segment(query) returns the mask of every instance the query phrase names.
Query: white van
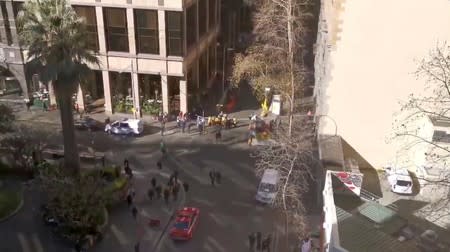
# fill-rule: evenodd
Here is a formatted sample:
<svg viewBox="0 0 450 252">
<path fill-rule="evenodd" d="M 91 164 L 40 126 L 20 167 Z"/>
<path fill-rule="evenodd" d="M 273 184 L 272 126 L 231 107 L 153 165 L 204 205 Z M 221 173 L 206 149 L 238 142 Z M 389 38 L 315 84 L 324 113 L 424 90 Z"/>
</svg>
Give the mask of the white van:
<svg viewBox="0 0 450 252">
<path fill-rule="evenodd" d="M 271 169 L 266 169 L 262 177 L 256 196 L 256 200 L 262 203 L 264 203 L 273 204 L 275 200 L 277 193 L 278 188 L 279 174 L 277 170 Z"/>
</svg>

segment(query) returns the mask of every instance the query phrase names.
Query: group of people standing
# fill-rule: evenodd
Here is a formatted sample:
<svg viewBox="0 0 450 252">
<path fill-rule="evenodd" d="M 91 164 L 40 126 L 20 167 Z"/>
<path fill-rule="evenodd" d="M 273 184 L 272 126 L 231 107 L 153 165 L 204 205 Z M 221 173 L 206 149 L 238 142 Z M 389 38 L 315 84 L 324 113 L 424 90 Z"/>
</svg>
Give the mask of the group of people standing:
<svg viewBox="0 0 450 252">
<path fill-rule="evenodd" d="M 248 237 L 249 241 L 249 251 L 259 251 L 265 251 L 270 252 L 272 238 L 270 233 L 263 239 L 262 237 L 262 233 L 260 232 L 252 232 L 254 233 L 250 233 Z"/>
</svg>

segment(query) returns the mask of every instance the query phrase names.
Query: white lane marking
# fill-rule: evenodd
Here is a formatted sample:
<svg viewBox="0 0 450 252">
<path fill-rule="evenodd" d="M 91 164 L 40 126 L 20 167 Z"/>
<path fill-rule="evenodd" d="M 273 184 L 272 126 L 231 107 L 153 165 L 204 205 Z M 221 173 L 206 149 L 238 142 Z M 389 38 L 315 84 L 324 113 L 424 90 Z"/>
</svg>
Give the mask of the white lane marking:
<svg viewBox="0 0 450 252">
<path fill-rule="evenodd" d="M 114 235 L 121 245 L 124 245 L 128 243 L 128 241 L 124 233 L 117 228 L 116 225 L 112 224 L 110 227 L 110 228 Z"/>
<path fill-rule="evenodd" d="M 39 252 L 43 252 L 44 250 L 42 246 L 41 242 L 37 234 L 35 233 L 33 234 L 32 235 L 32 240 L 35 250 L 33 251 Z"/>
<path fill-rule="evenodd" d="M 208 236 L 207 240 L 213 245 L 221 252 L 226 252 L 226 249 L 220 244 L 219 243 L 219 242 L 212 237 L 210 236 Z"/>
<path fill-rule="evenodd" d="M 28 242 L 27 239 L 26 239 L 24 234 L 20 232 L 20 233 L 17 234 L 20 244 L 22 248 L 22 252 L 31 252 L 31 250 Z"/>
<path fill-rule="evenodd" d="M 225 165 L 221 162 L 220 162 L 213 160 L 204 160 L 205 166 L 208 167 L 216 169 L 216 170 L 221 172 L 223 177 L 232 181 L 236 184 L 241 188 L 245 190 L 252 191 L 256 191 L 256 185 L 252 185 L 252 183 L 248 180 L 243 178 L 242 175 L 231 168 Z"/>
<path fill-rule="evenodd" d="M 219 225 L 224 227 L 226 226 L 226 222 L 223 220 L 222 216 L 219 216 L 212 213 L 209 213 L 209 216 Z"/>
<path fill-rule="evenodd" d="M 216 251 L 207 243 L 205 243 L 203 247 L 204 247 L 205 250 L 203 251 L 210 251 L 211 252 Z"/>
<path fill-rule="evenodd" d="M 196 169 L 195 168 L 195 165 L 186 159 L 178 157 L 177 159 L 173 158 L 170 159 L 178 166 L 178 168 L 181 170 L 189 176 L 195 179 L 198 183 L 202 185 L 206 185 L 210 184 L 209 182 L 209 178 L 207 178 L 207 175 L 203 176 L 201 176 L 194 174 L 192 170 Z M 180 159 L 180 161 L 176 160 L 179 159 Z"/>
</svg>

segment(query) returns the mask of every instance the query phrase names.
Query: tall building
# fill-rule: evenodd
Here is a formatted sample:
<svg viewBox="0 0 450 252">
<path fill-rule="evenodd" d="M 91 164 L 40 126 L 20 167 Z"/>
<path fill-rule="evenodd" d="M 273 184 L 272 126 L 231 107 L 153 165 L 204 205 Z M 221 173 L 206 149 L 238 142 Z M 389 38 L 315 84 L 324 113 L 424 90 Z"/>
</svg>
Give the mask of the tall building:
<svg viewBox="0 0 450 252">
<path fill-rule="evenodd" d="M 316 114 L 321 115 L 319 122 L 319 134 L 338 134 L 363 158 L 374 168 L 381 168 L 387 165 L 395 165 L 399 160 L 400 148 L 392 137 L 393 125 L 401 109 L 400 101 L 406 101 L 411 93 L 422 94 L 427 80 L 418 78 L 414 75 L 420 59 L 427 57 L 430 50 L 435 48 L 438 42 L 450 41 L 450 14 L 450 0 L 439 0 L 428 2 L 417 0 L 322 0 L 318 37 L 316 47 L 315 75 L 316 79 L 315 93 L 317 100 Z"/>
<path fill-rule="evenodd" d="M 164 112 L 188 111 L 191 107 L 200 104 L 215 78 L 216 73 L 217 39 L 220 28 L 220 0 L 75 0 L 70 2 L 79 16 L 85 18 L 89 35 L 89 48 L 95 52 L 100 62 L 99 66 L 90 66 L 92 72 L 78 90 L 77 101 L 80 107 L 98 101 L 103 104 L 107 113 L 120 112 L 130 112 L 130 107 L 141 108 L 147 104 L 159 100 Z M 30 93 L 38 89 L 36 73 L 26 64 L 26 48 L 20 48 L 15 20 L 23 4 L 21 1 L 0 1 L 0 20 L 4 21 L 0 24 L 0 55 L 1 65 L 9 70 L 20 84 L 24 93 Z M 50 94 L 53 89 L 49 86 Z"/>
</svg>

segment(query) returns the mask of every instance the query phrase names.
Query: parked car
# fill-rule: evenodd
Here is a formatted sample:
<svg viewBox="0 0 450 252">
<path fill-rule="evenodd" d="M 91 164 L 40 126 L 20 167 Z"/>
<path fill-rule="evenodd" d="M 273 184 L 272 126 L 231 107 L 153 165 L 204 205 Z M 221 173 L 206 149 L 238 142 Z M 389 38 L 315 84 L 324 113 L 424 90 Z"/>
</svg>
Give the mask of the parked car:
<svg viewBox="0 0 450 252">
<path fill-rule="evenodd" d="M 176 216 L 175 223 L 170 231 L 170 237 L 175 240 L 189 240 L 193 237 L 193 233 L 196 228 L 198 224 L 198 220 L 200 211 L 198 208 L 190 207 L 185 207 L 177 212 Z"/>
<path fill-rule="evenodd" d="M 387 176 L 388 181 L 391 187 L 391 191 L 392 191 L 399 194 L 412 194 L 413 182 L 411 177 L 407 169 L 398 169 L 394 170 L 391 168 L 386 168 Z"/>
<path fill-rule="evenodd" d="M 104 129 L 105 125 L 101 122 L 94 119 L 90 117 L 86 117 L 86 116 L 82 118 L 75 121 L 74 124 L 75 128 L 79 130 L 83 130 L 96 131 Z"/>
<path fill-rule="evenodd" d="M 125 119 L 121 121 L 114 121 L 113 123 L 105 125 L 105 130 L 108 134 L 127 135 L 140 135 L 143 131 L 143 121 L 139 119 Z"/>
</svg>

